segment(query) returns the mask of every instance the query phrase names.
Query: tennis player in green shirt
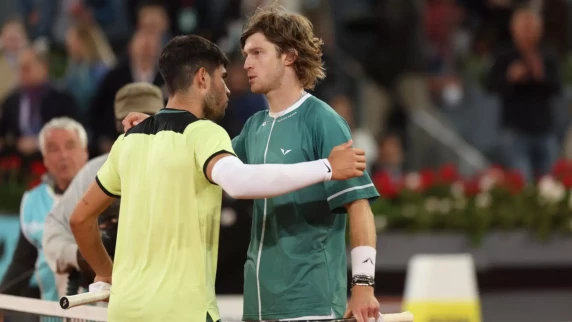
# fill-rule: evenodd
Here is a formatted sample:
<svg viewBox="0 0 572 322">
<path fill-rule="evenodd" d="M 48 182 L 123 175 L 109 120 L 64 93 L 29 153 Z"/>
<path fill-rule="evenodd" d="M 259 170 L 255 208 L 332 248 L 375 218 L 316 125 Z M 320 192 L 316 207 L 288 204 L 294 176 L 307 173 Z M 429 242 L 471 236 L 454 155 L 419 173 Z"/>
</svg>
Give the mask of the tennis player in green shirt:
<svg viewBox="0 0 572 322">
<path fill-rule="evenodd" d="M 235 198 L 270 198 L 331 180 L 343 180 L 363 175 L 365 160 L 363 151 L 351 148 L 351 140 L 344 142 L 332 150 L 328 157 L 294 164 L 270 164 L 246 165 L 236 156 L 227 133 L 212 120 L 223 116 L 228 100 L 229 91 L 225 83 L 227 59 L 217 46 L 198 36 L 181 36 L 171 40 L 163 50 L 158 65 L 169 92 L 169 100 L 166 107 L 120 136 L 115 142 L 107 160 L 98 172 L 96 179 L 76 207 L 70 219 L 71 228 L 81 253 L 97 274 L 96 281 L 112 283 L 108 314 L 108 321 L 216 321 L 220 319 L 214 289 L 217 262 L 222 188 Z M 117 197 L 121 197 L 121 201 L 115 257 L 112 263 L 101 242 L 96 218 Z"/>
<path fill-rule="evenodd" d="M 368 174 L 343 181 L 322 182 L 288 194 L 271 198 L 259 198 L 254 201 L 251 237 L 245 268 L 243 320 L 314 320 L 354 316 L 358 322 L 379 317 L 379 304 L 374 295 L 374 286 L 376 251 L 376 235 L 373 217 L 369 203 L 379 196 Z M 325 77 L 322 59 L 322 41 L 314 35 L 311 23 L 303 16 L 287 12 L 275 7 L 260 9 L 247 21 L 240 39 L 245 60 L 244 67 L 249 79 L 252 92 L 266 95 L 270 110 L 258 112 L 247 121 L 240 135 L 233 140 L 233 150 L 244 163 L 257 164 L 295 163 L 322 159 L 336 146 L 351 139 L 350 129 L 345 121 L 326 103 L 306 92 L 314 88 L 317 81 Z M 352 281 L 351 298 L 347 302 L 346 227 L 348 221 L 351 250 Z M 132 113 L 122 123 L 127 127 L 147 117 Z"/>
</svg>

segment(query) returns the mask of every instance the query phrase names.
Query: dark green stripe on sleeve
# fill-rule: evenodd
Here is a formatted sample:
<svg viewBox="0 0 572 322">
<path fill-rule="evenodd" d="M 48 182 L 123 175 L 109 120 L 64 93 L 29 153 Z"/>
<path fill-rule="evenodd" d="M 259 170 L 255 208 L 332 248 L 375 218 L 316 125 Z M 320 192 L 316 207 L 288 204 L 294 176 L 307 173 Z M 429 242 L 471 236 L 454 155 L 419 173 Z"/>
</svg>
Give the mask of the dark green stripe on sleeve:
<svg viewBox="0 0 572 322">
<path fill-rule="evenodd" d="M 107 195 L 111 197 L 117 198 L 121 198 L 121 196 L 119 195 L 114 194 L 108 191 L 102 184 L 97 176 L 96 177 L 96 181 L 101 190 Z"/>
</svg>

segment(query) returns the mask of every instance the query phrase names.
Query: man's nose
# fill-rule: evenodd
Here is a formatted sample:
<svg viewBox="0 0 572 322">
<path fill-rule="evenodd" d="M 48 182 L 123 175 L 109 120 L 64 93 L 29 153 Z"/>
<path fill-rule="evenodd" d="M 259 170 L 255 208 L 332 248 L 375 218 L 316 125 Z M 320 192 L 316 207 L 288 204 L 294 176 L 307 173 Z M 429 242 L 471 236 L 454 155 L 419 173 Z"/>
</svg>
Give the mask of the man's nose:
<svg viewBox="0 0 572 322">
<path fill-rule="evenodd" d="M 69 157 L 70 156 L 70 152 L 66 149 L 65 148 L 60 150 L 60 158 L 65 159 Z"/>
<path fill-rule="evenodd" d="M 248 70 L 251 66 L 249 58 L 247 57 L 244 62 L 243 68 L 246 70 Z"/>
</svg>

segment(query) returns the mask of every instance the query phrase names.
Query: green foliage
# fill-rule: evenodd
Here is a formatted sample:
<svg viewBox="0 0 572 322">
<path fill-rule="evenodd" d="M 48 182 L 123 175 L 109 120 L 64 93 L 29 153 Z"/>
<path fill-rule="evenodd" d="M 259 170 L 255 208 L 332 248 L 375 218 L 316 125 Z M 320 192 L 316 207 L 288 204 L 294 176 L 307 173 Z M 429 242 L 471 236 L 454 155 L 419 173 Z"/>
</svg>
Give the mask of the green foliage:
<svg viewBox="0 0 572 322">
<path fill-rule="evenodd" d="M 386 230 L 410 232 L 464 232 L 476 247 L 489 231 L 528 230 L 542 242 L 555 234 L 572 234 L 572 192 L 559 181 L 550 177 L 545 177 L 537 185 L 527 185 L 517 190 L 500 182 L 493 183 L 491 187 L 478 191 L 473 194 L 466 192 L 464 183 L 458 182 L 449 184 L 437 183 L 425 189 L 412 190 L 404 188 L 391 197 L 381 198 L 372 204 L 372 210 L 376 218 L 376 225 L 379 232 Z"/>
</svg>

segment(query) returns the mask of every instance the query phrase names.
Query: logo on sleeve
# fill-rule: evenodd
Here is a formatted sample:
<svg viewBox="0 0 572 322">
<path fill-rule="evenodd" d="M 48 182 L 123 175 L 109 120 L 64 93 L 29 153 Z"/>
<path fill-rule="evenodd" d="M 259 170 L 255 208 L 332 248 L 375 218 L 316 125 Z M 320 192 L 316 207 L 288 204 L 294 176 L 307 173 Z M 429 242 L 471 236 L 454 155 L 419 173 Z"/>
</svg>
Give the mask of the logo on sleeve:
<svg viewBox="0 0 572 322">
<path fill-rule="evenodd" d="M 281 150 L 284 156 L 285 155 L 286 155 L 290 152 L 292 151 L 290 150 L 285 150 L 281 148 Z"/>
<path fill-rule="evenodd" d="M 326 172 L 329 173 L 331 172 L 331 168 L 330 167 L 326 162 L 322 161 L 322 162 L 326 167 L 328 171 Z"/>
</svg>

